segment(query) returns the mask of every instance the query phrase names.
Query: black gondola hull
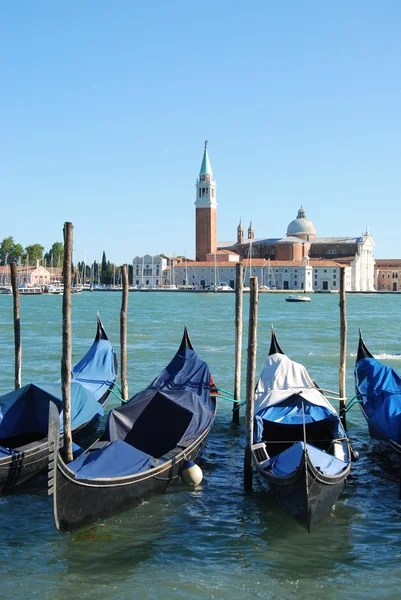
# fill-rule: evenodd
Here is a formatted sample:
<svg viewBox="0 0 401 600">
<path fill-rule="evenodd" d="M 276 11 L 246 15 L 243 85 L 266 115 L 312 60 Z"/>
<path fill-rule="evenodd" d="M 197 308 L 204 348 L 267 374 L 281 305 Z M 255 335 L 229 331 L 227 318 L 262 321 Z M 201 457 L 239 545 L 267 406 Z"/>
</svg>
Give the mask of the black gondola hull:
<svg viewBox="0 0 401 600">
<path fill-rule="evenodd" d="M 118 513 L 137 506 L 154 494 L 164 493 L 171 483 L 178 479 L 181 470 L 186 460 L 195 460 L 206 440 L 209 430 L 207 430 L 196 440 L 184 449 L 177 449 L 175 456 L 160 466 L 132 476 L 105 479 L 79 480 L 74 479 L 74 474 L 63 461 L 59 452 L 55 454 L 54 471 L 52 479 L 54 518 L 57 529 L 63 531 L 70 531 L 109 515 Z"/>
<path fill-rule="evenodd" d="M 303 526 L 310 532 L 330 511 L 338 499 L 344 486 L 350 470 L 350 464 L 339 476 L 326 476 L 316 470 L 310 462 L 303 461 L 295 473 L 286 477 L 277 477 L 266 469 L 260 468 L 257 464 L 257 470 L 268 483 L 272 494 L 280 505 L 288 512 Z"/>
<path fill-rule="evenodd" d="M 49 458 L 49 448 L 48 437 L 43 439 L 17 448 L 12 455 L 0 459 L 0 493 L 5 494 L 9 492 L 16 486 L 28 480 L 48 468 Z M 100 418 L 97 414 L 92 420 L 73 431 L 73 442 L 79 445 L 84 441 L 88 445 L 93 442 Z M 63 446 L 63 437 L 61 434 L 60 439 L 60 446 Z M 103 400 L 106 405 L 108 395 Z"/>
</svg>

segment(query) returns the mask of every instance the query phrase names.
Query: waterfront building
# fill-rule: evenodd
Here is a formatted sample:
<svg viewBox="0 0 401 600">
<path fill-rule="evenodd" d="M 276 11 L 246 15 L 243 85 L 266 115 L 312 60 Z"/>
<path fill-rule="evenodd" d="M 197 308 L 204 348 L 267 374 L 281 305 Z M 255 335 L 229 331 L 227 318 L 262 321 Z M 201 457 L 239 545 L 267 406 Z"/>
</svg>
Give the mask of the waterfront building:
<svg viewBox="0 0 401 600">
<path fill-rule="evenodd" d="M 132 285 L 141 288 L 154 288 L 161 287 L 162 283 L 162 274 L 164 270 L 166 270 L 168 261 L 166 257 L 158 256 L 160 255 L 154 256 L 147 254 L 141 257 L 137 256 L 133 259 L 133 278 Z"/>
<path fill-rule="evenodd" d="M 290 277 L 291 261 L 297 270 L 307 256 L 317 271 L 312 279 L 312 289 L 319 289 L 324 287 L 335 288 L 338 284 L 324 272 L 323 262 L 333 261 L 346 269 L 346 278 L 351 277 L 346 287 L 351 291 L 375 291 L 375 263 L 373 254 L 374 242 L 368 229 L 360 236 L 352 237 L 346 236 L 318 237 L 313 223 L 307 217 L 302 205 L 295 219 L 291 221 L 287 228 L 286 237 L 255 239 L 255 231 L 251 221 L 245 238 L 242 219 L 239 223 L 235 242 L 217 242 L 217 221 L 216 182 L 214 178 L 207 149 L 206 141 L 199 177 L 196 183 L 196 261 L 204 270 L 203 274 L 209 273 L 210 266 L 208 257 L 216 255 L 212 260 L 219 263 L 219 269 L 223 269 L 222 251 L 230 252 L 245 264 L 246 259 L 279 262 L 283 264 L 275 266 L 279 274 L 287 272 L 288 277 L 278 278 L 285 285 L 297 282 L 297 286 L 288 289 L 299 289 L 299 278 Z M 210 281 L 210 277 L 201 277 L 199 281 Z M 308 285 L 306 279 L 303 284 Z"/>
<path fill-rule="evenodd" d="M 335 261 L 331 260 L 318 259 L 314 260 L 305 257 L 301 260 L 270 260 L 255 258 L 242 260 L 244 278 L 243 283 L 244 287 L 249 287 L 251 276 L 257 276 L 259 285 L 262 289 L 279 290 L 289 290 L 303 292 L 335 292 L 339 290 L 340 274 L 340 269 L 345 267 L 345 289 L 351 291 L 351 269 L 348 265 L 344 267 Z M 208 255 L 206 261 L 186 261 L 175 266 L 175 277 L 177 286 L 192 289 L 214 289 L 222 285 L 228 285 L 234 290 L 236 286 L 236 264 L 240 258 L 233 253 L 224 255 L 219 253 Z M 164 282 L 168 283 L 168 268 L 164 273 Z"/>
<path fill-rule="evenodd" d="M 375 283 L 377 291 L 388 291 L 396 292 L 401 290 L 401 259 L 376 259 L 375 270 Z"/>
<path fill-rule="evenodd" d="M 53 283 L 54 281 L 62 279 L 62 269 L 60 268 L 51 267 L 47 268 L 39 264 L 39 260 L 36 261 L 36 266 L 26 265 L 27 266 L 19 265 L 17 267 L 17 279 L 19 285 L 25 285 L 43 287 Z M 10 265 L 0 266 L 0 285 L 7 286 L 11 284 L 11 276 Z"/>
</svg>

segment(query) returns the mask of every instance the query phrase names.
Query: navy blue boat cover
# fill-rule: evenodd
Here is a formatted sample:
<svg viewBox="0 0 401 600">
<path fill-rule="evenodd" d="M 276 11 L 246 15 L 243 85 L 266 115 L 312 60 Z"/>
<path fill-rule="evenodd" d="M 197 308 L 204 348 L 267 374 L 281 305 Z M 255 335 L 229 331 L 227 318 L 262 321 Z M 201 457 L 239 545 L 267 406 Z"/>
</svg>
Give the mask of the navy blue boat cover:
<svg viewBox="0 0 401 600">
<path fill-rule="evenodd" d="M 159 390 L 148 388 L 140 392 L 124 405 L 111 411 L 109 415 L 104 438 L 110 441 L 123 440 L 140 450 L 156 458 L 163 456 L 180 444 L 184 444 L 195 439 L 213 424 L 215 416 L 213 410 L 204 404 L 198 395 L 192 392 L 176 390 Z"/>
<path fill-rule="evenodd" d="M 300 465 L 304 452 L 304 441 L 299 441 L 289 448 L 271 459 L 270 466 L 272 471 L 275 475 L 285 477 L 291 475 Z M 306 448 L 308 452 L 308 456 L 314 467 L 319 469 L 325 475 L 333 476 L 341 473 L 349 464 L 310 444 L 306 443 Z"/>
<path fill-rule="evenodd" d="M 362 399 L 363 407 L 368 419 L 369 432 L 372 438 L 385 441 L 392 440 L 401 444 L 401 379 L 394 369 L 383 364 L 373 358 L 364 358 L 356 362 L 355 371 L 355 378 L 356 388 Z"/>
<path fill-rule="evenodd" d="M 0 445 L 2 438 L 8 438 L 22 435 L 32 432 L 41 433 L 45 438 L 48 428 L 49 401 L 54 401 L 61 414 L 62 406 L 62 392 L 60 383 L 48 384 L 35 384 L 31 383 L 0 397 Z M 71 381 L 71 428 L 74 429 L 90 421 L 97 415 L 103 415 L 103 409 L 92 393 L 79 383 Z M 61 432 L 63 426 L 61 421 Z"/>
<path fill-rule="evenodd" d="M 190 342 L 186 330 L 185 331 L 179 350 L 171 361 L 155 380 L 151 383 L 149 387 L 161 390 L 167 389 L 172 390 L 191 391 L 197 394 L 201 398 L 203 402 L 213 410 L 214 405 L 210 398 L 211 378 L 210 372 L 207 363 L 199 359 Z"/>
</svg>

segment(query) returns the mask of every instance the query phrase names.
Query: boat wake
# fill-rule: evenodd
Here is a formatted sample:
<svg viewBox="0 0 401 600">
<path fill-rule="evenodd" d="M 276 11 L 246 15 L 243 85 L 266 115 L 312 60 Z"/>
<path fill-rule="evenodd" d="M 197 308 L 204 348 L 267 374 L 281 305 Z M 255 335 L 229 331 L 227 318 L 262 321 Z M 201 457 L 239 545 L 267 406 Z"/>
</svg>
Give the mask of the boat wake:
<svg viewBox="0 0 401 600">
<path fill-rule="evenodd" d="M 375 359 L 380 360 L 391 360 L 400 361 L 401 359 L 401 353 L 397 353 L 391 354 L 383 352 L 381 353 L 375 354 L 373 355 Z M 351 355 L 350 356 L 356 357 L 358 353 L 354 352 L 349 354 Z"/>
</svg>

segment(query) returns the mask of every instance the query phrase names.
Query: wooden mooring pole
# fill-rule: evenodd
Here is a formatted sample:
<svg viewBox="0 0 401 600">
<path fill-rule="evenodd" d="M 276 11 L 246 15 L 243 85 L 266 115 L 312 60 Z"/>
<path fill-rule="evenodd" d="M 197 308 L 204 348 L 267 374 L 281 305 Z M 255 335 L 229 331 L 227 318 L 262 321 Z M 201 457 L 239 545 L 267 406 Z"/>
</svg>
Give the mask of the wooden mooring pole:
<svg viewBox="0 0 401 600">
<path fill-rule="evenodd" d="M 256 361 L 257 341 L 257 325 L 258 303 L 258 281 L 257 277 L 250 277 L 250 297 L 249 320 L 248 343 L 247 373 L 246 380 L 246 437 L 244 463 L 244 491 L 252 490 L 253 467 L 252 449 L 254 422 L 254 402 Z"/>
<path fill-rule="evenodd" d="M 121 358 L 121 387 L 123 400 L 128 401 L 127 368 L 127 324 L 128 302 L 129 285 L 127 264 L 124 264 L 121 269 L 122 273 L 122 284 L 123 288 L 122 293 L 122 303 L 120 315 L 120 336 Z"/>
<path fill-rule="evenodd" d="M 345 277 L 345 268 L 340 268 L 340 299 L 339 303 L 340 309 L 340 354 L 339 377 L 339 393 L 340 397 L 339 404 L 339 413 L 344 429 L 346 429 L 346 415 L 345 411 L 346 403 L 346 345 L 347 331 L 346 308 Z"/>
<path fill-rule="evenodd" d="M 21 388 L 21 362 L 22 354 L 20 324 L 20 297 L 18 288 L 17 267 L 17 263 L 12 262 L 10 266 L 11 272 L 11 282 L 13 294 L 13 305 L 14 327 L 15 357 L 15 389 Z"/>
<path fill-rule="evenodd" d="M 73 233 L 73 224 L 67 221 L 64 225 L 64 251 L 63 274 L 64 289 L 63 296 L 63 313 L 62 336 L 62 352 L 61 375 L 62 389 L 63 411 L 64 445 L 64 456 L 67 463 L 73 461 L 71 425 L 71 383 L 72 361 L 72 338 L 71 315 L 71 285 L 72 279 L 71 275 L 72 263 Z"/>
<path fill-rule="evenodd" d="M 235 369 L 234 392 L 233 416 L 232 419 L 233 423 L 239 423 L 239 419 L 240 413 L 239 409 L 241 393 L 241 370 L 242 348 L 243 316 L 243 265 L 239 262 L 236 266 L 236 289 L 235 312 Z"/>
</svg>

